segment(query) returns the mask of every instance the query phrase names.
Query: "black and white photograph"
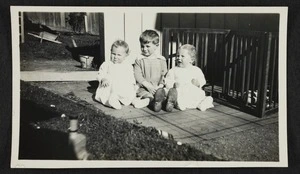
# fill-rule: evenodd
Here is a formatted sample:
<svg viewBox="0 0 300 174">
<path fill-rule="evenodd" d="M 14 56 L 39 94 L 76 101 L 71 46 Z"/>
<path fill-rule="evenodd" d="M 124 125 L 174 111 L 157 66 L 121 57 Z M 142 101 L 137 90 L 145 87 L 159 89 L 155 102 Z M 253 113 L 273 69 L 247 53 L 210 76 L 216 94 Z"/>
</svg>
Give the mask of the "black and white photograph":
<svg viewBox="0 0 300 174">
<path fill-rule="evenodd" d="M 13 104 L 11 168 L 101 168 L 134 167 L 288 167 L 287 144 L 286 61 L 287 7 L 57 7 L 11 6 L 11 16 L 13 79 Z"/>
</svg>

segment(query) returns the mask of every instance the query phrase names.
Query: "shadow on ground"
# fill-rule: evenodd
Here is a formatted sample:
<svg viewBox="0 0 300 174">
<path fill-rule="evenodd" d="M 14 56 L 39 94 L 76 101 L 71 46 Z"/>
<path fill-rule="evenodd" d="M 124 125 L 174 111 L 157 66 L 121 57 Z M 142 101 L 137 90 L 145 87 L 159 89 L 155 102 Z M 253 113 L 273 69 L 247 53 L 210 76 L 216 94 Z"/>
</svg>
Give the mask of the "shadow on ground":
<svg viewBox="0 0 300 174">
<path fill-rule="evenodd" d="M 19 159 L 54 159 L 75 160 L 76 158 L 73 148 L 69 144 L 69 136 L 67 132 L 64 132 L 43 128 L 40 127 L 39 122 L 53 118 L 58 116 L 58 114 L 54 112 L 48 111 L 46 109 L 39 107 L 35 104 L 29 101 L 21 100 L 21 117 L 20 132 Z"/>
</svg>

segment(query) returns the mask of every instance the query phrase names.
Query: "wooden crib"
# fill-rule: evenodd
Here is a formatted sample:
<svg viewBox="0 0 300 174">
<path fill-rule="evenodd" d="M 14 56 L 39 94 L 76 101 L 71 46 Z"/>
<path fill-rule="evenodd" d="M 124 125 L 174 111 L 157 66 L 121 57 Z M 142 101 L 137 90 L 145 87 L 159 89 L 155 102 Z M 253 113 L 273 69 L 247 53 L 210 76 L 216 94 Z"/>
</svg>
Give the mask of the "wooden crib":
<svg viewBox="0 0 300 174">
<path fill-rule="evenodd" d="M 277 111 L 278 107 L 278 33 L 255 31 L 238 31 L 218 29 L 207 29 L 199 28 L 195 29 L 185 28 L 165 28 L 163 31 L 163 54 L 167 59 L 168 68 L 175 66 L 175 58 L 178 47 L 184 44 L 191 44 L 196 47 L 197 55 L 197 59 L 195 65 L 201 68 L 206 77 L 207 83 L 204 88 L 208 94 L 213 96 L 215 100 L 222 103 L 239 109 L 257 116 L 262 117 L 273 111 Z"/>
</svg>

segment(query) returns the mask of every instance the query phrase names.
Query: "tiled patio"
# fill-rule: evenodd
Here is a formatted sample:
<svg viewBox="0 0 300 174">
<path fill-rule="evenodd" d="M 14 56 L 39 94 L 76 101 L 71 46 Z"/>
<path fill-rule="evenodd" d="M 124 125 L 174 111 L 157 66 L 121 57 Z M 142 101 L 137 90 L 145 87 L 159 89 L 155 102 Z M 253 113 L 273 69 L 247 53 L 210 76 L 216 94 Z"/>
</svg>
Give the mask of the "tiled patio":
<svg viewBox="0 0 300 174">
<path fill-rule="evenodd" d="M 176 110 L 170 113 L 164 111 L 154 112 L 147 108 L 137 109 L 133 108 L 132 106 L 124 107 L 120 110 L 116 110 L 106 107 L 99 103 L 93 100 L 92 96 L 95 90 L 88 82 L 49 82 L 45 83 L 43 82 L 38 85 L 56 93 L 64 95 L 70 92 L 81 99 L 93 105 L 105 113 L 120 119 L 124 119 L 129 122 L 149 127 L 150 126 L 167 132 L 173 135 L 174 139 L 183 143 L 187 143 L 192 145 L 202 140 L 208 140 L 256 128 L 263 127 L 264 125 L 278 123 L 278 113 L 272 115 L 264 118 L 258 118 L 231 108 L 215 103 L 214 102 L 215 107 L 204 112 L 194 109 L 183 111 Z"/>
</svg>

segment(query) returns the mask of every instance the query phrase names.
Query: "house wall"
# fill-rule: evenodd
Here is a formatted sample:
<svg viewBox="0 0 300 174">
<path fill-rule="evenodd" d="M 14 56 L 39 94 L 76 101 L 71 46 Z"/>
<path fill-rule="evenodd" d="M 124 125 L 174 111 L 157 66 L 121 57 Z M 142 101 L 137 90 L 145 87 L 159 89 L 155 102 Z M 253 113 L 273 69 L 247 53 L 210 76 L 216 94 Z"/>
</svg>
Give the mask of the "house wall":
<svg viewBox="0 0 300 174">
<path fill-rule="evenodd" d="M 109 61 L 109 52 L 111 44 L 117 39 L 124 39 L 129 44 L 131 52 L 131 59 L 133 60 L 140 53 L 139 36 L 143 30 L 150 29 L 155 29 L 160 35 L 162 41 L 162 35 L 161 35 L 163 28 L 207 28 L 222 29 L 245 30 L 267 31 L 272 32 L 279 32 L 279 14 L 223 14 L 179 13 L 169 13 L 133 12 L 135 11 L 125 13 L 114 11 L 116 12 L 106 13 L 104 15 L 104 22 L 105 30 L 104 28 L 105 44 L 105 59 Z M 162 44 L 159 45 L 162 52 Z"/>
<path fill-rule="evenodd" d="M 111 43 L 118 39 L 123 39 L 129 44 L 131 52 L 130 57 L 133 61 L 140 52 L 139 36 L 141 32 L 147 29 L 152 29 L 157 31 L 160 35 L 161 40 L 162 42 L 162 30 L 167 27 L 172 28 L 206 28 L 223 29 L 246 30 L 268 31 L 273 32 L 278 32 L 279 28 L 279 14 L 228 14 L 220 13 L 222 14 L 194 13 L 155 13 L 150 11 L 140 12 L 134 11 L 134 10 L 126 12 L 120 12 L 117 10 L 103 13 L 87 13 L 86 19 L 87 25 L 86 23 L 87 33 L 99 35 L 104 47 L 99 49 L 105 53 L 105 60 L 109 60 Z M 33 22 L 43 24 L 57 30 L 66 31 L 72 31 L 71 26 L 66 22 L 69 12 L 62 13 L 58 12 L 29 12 L 24 15 Z M 162 44 L 160 44 L 160 51 L 162 51 Z"/>
</svg>

